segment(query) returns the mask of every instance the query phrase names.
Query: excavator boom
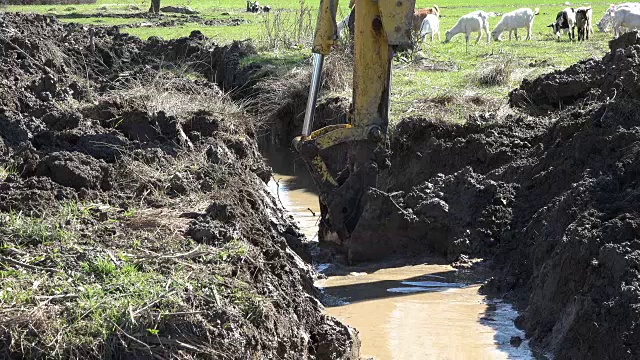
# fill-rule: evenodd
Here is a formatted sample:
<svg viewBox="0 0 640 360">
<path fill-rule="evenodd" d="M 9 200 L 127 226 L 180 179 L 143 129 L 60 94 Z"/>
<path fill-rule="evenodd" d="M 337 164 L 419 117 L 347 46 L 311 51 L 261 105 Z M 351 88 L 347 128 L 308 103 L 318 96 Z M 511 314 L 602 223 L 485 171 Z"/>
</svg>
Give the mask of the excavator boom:
<svg viewBox="0 0 640 360">
<path fill-rule="evenodd" d="M 365 192 L 376 185 L 378 171 L 388 163 L 387 148 L 387 135 L 390 87 L 391 81 L 391 64 L 395 48 L 411 46 L 411 32 L 415 0 L 355 0 L 353 102 L 346 124 L 332 125 L 313 131 L 313 117 L 321 80 L 321 73 L 324 56 L 329 54 L 331 47 L 338 38 L 336 20 L 337 0 L 321 0 L 313 48 L 314 67 L 302 135 L 293 140 L 294 146 L 304 159 L 318 187 L 322 214 L 320 240 L 330 240 L 329 234 L 334 233 L 338 236 L 335 241 L 348 251 L 357 237 L 353 233 L 366 205 L 362 199 Z M 345 149 L 346 154 L 337 161 L 331 150 Z M 337 165 L 344 162 L 342 168 Z"/>
</svg>

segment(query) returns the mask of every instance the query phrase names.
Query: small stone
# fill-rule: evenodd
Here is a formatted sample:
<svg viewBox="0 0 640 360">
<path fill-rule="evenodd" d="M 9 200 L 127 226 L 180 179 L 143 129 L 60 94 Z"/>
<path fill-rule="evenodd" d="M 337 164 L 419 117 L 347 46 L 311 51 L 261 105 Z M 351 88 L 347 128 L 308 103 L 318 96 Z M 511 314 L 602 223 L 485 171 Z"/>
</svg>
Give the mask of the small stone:
<svg viewBox="0 0 640 360">
<path fill-rule="evenodd" d="M 182 195 L 188 193 L 188 189 L 186 185 L 186 183 L 181 173 L 177 173 L 172 176 L 172 177 L 170 181 L 170 188 L 175 192 Z"/>
<path fill-rule="evenodd" d="M 98 214 L 98 220 L 102 222 L 107 221 L 109 218 L 109 214 L 105 211 L 100 211 Z"/>
<path fill-rule="evenodd" d="M 519 347 L 523 341 L 521 337 L 517 336 L 512 336 L 510 340 L 510 344 L 514 347 Z"/>
</svg>

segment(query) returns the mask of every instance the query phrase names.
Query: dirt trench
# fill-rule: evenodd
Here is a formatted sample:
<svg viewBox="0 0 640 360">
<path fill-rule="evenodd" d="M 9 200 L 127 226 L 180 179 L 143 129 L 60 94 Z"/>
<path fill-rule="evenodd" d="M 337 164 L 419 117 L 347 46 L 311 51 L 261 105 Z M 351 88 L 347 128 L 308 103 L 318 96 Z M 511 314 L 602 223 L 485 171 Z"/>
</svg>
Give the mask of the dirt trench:
<svg viewBox="0 0 640 360">
<path fill-rule="evenodd" d="M 640 37 L 634 31 L 610 42 L 610 52 L 601 59 L 587 59 L 565 69 L 525 81 L 509 94 L 509 106 L 497 112 L 469 114 L 464 125 L 439 120 L 425 109 L 425 115 L 402 119 L 390 132 L 391 168 L 380 174 L 378 189 L 373 189 L 364 196 L 368 206 L 347 248 L 353 261 L 424 253 L 441 256 L 450 262 L 466 265 L 474 258 L 485 258 L 498 275 L 483 286 L 483 291 L 493 296 L 503 296 L 517 304 L 522 312 L 517 322 L 538 352 L 560 359 L 634 359 L 640 357 L 640 315 L 636 310 L 640 301 L 640 256 L 638 160 L 640 145 L 640 119 L 637 111 L 640 106 Z M 276 135 L 296 131 L 306 98 L 303 92 L 309 80 L 300 87 L 298 107 L 281 107 L 287 117 L 276 125 Z M 323 126 L 325 120 L 335 120 L 348 109 L 347 105 L 320 116 L 315 128 Z"/>
<path fill-rule="evenodd" d="M 224 101 L 215 104 L 217 110 L 186 107 L 174 115 L 150 100 L 165 92 L 216 98 L 221 87 L 239 98 L 256 95 L 256 84 L 273 70 L 254 65 L 241 69 L 239 59 L 254 51 L 245 42 L 217 48 L 199 34 L 172 41 L 142 41 L 110 29 L 97 29 L 95 47 L 80 26 L 58 24 L 43 16 L 7 15 L 0 20 L 0 27 L 11 29 L 9 38 L 3 38 L 1 94 L 19 94 L 0 98 L 0 150 L 6 175 L 0 191 L 5 230 L 12 242 L 2 250 L 7 281 L 16 281 L 24 288 L 34 287 L 34 278 L 14 271 L 42 273 L 57 269 L 82 269 L 90 281 L 107 278 L 89 260 L 108 260 L 119 270 L 125 266 L 108 255 L 125 249 L 127 261 L 167 277 L 175 267 L 146 263 L 158 253 L 204 276 L 180 290 L 182 303 L 160 302 L 147 309 L 151 320 L 116 318 L 101 343 L 77 347 L 91 356 L 145 354 L 137 340 L 166 356 L 204 354 L 214 358 L 225 348 L 227 357 L 241 358 L 248 353 L 294 358 L 297 350 L 316 358 L 347 358 L 353 355 L 353 332 L 322 313 L 313 295 L 312 272 L 285 245 L 305 252 L 296 229 L 262 187 L 269 174 L 255 147 L 256 130 L 251 119 Z M 557 358 L 630 359 L 640 357 L 638 268 L 638 104 L 637 80 L 640 44 L 635 32 L 611 43 L 612 52 L 600 60 L 586 60 L 566 69 L 525 82 L 510 94 L 511 109 L 502 115 L 470 116 L 464 125 L 445 123 L 426 116 L 404 119 L 394 128 L 390 140 L 392 168 L 381 175 L 380 188 L 367 194 L 371 205 L 361 225 L 379 241 L 374 247 L 389 253 L 425 252 L 463 263 L 470 257 L 486 257 L 499 274 L 484 286 L 484 291 L 517 301 L 524 311 L 517 322 L 541 350 Z M 30 322 L 38 325 L 23 344 L 41 345 L 59 329 L 46 322 L 55 314 L 77 325 L 85 318 L 69 311 L 83 303 L 48 290 L 26 298 L 32 308 L 48 310 L 31 319 L 7 306 L 0 316 L 1 322 L 14 325 L 2 334 L 5 355 L 40 357 L 42 352 L 21 353 L 9 343 Z M 62 259 L 43 246 L 64 239 L 17 235 L 15 210 L 36 219 L 70 201 L 108 204 L 90 208 L 86 215 L 42 226 L 96 238 Z M 287 140 L 297 127 L 305 99 L 278 109 L 289 122 L 276 125 L 276 137 Z M 329 99 L 325 119 L 339 122 L 348 104 Z M 180 63 L 212 81 L 190 81 L 174 73 Z M 153 79 L 159 92 L 145 92 L 135 84 Z M 143 248 L 126 240 L 141 237 L 154 246 Z M 163 224 L 161 232 L 149 237 L 150 224 Z M 166 211 L 135 214 L 136 207 Z M 71 111 L 58 105 L 65 100 L 74 104 Z M 163 336 L 159 345 L 152 335 L 157 329 Z M 45 30 L 55 35 L 37 38 Z M 203 104 L 190 96 L 188 103 Z M 216 281 L 205 282 L 211 273 Z M 155 320 L 162 313 L 174 314 Z"/>
<path fill-rule="evenodd" d="M 634 359 L 640 357 L 640 315 L 636 310 L 640 301 L 640 263 L 639 172 L 640 130 L 638 78 L 640 71 L 640 40 L 634 31 L 610 43 L 611 52 L 601 60 L 591 59 L 530 81 L 526 80 L 509 95 L 511 109 L 501 116 L 484 117 L 470 116 L 464 125 L 443 123 L 428 116 L 404 119 L 395 127 L 391 137 L 392 169 L 382 174 L 381 187 L 367 194 L 369 205 L 359 225 L 361 239 L 376 239 L 351 245 L 369 258 L 391 253 L 405 254 L 426 251 L 460 262 L 473 257 L 487 258 L 499 274 L 482 288 L 489 294 L 502 294 L 519 303 L 523 311 L 517 322 L 538 349 L 559 359 Z"/>
<path fill-rule="evenodd" d="M 306 257 L 300 232 L 285 211 L 269 193 L 266 184 L 271 174 L 257 149 L 255 120 L 219 90 L 240 88 L 250 70 L 239 71 L 239 58 L 255 51 L 246 42 L 219 47 L 195 32 L 188 38 L 166 41 L 155 39 L 147 41 L 119 33 L 116 29 L 96 28 L 92 44 L 87 30 L 78 25 L 62 24 L 47 15 L 0 14 L 0 214 L 0 357 L 9 359 L 38 358 L 242 359 L 251 358 L 316 359 L 357 358 L 358 346 L 356 332 L 323 313 L 313 283 L 315 272 L 300 256 Z M 210 80 L 188 80 L 185 70 L 200 73 Z"/>
</svg>

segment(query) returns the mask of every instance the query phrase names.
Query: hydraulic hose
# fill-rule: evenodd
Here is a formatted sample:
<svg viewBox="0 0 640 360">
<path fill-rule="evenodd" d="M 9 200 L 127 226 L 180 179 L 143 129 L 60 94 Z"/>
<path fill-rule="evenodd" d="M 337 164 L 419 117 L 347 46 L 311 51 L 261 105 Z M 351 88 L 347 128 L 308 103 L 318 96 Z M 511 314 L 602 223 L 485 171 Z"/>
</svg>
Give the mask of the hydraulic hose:
<svg viewBox="0 0 640 360">
<path fill-rule="evenodd" d="M 314 53 L 313 56 L 313 70 L 309 93 L 303 126 L 302 131 L 302 136 L 308 136 L 311 134 L 313 127 L 314 114 L 321 81 L 322 71 L 324 58 L 324 54 Z"/>
</svg>

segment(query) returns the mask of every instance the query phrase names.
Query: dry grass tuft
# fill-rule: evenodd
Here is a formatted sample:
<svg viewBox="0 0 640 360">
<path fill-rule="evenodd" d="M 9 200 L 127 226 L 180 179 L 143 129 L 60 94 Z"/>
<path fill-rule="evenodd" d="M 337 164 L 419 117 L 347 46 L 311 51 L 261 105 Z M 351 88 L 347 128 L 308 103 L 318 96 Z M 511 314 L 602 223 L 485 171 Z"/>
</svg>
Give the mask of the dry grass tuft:
<svg viewBox="0 0 640 360">
<path fill-rule="evenodd" d="M 295 67 L 283 76 L 274 77 L 265 79 L 256 85 L 258 95 L 255 100 L 251 105 L 255 112 L 262 122 L 270 122 L 282 112 L 290 112 L 295 108 L 299 107 L 299 103 L 304 103 L 308 92 L 311 75 L 310 71 L 306 68 Z"/>
<path fill-rule="evenodd" d="M 517 60 L 513 54 L 505 54 L 479 64 L 474 75 L 474 79 L 479 85 L 486 86 L 501 86 L 509 84 L 513 73 L 516 68 Z"/>
<path fill-rule="evenodd" d="M 476 116 L 480 114 L 484 116 L 501 111 L 505 106 L 505 101 L 483 96 L 476 94 L 466 95 L 462 95 L 456 92 L 444 92 L 430 98 L 424 98 L 414 101 L 411 113 L 415 116 L 426 116 L 430 119 L 441 121 L 445 123 L 464 123 L 472 116 Z"/>
<path fill-rule="evenodd" d="M 206 111 L 223 116 L 230 120 L 237 119 L 239 114 L 243 114 L 243 107 L 241 103 L 232 101 L 230 97 L 213 84 L 209 84 L 209 91 L 203 93 L 201 84 L 197 84 L 189 80 L 185 80 L 184 74 L 188 71 L 186 66 L 181 69 L 173 72 L 167 71 L 154 71 L 139 77 L 122 79 L 119 83 L 114 84 L 116 90 L 112 91 L 110 95 L 125 99 L 129 99 L 137 103 L 150 114 L 162 111 L 169 115 L 188 115 L 198 111 Z"/>
<path fill-rule="evenodd" d="M 311 65 L 307 63 L 302 67 L 297 67 L 284 74 L 266 79 L 257 84 L 258 96 L 250 105 L 259 118 L 261 123 L 272 123 L 279 120 L 284 116 L 293 117 L 297 116 L 305 111 L 311 79 Z M 327 95 L 344 94 L 351 91 L 353 75 L 353 56 L 350 49 L 346 47 L 336 47 L 330 55 L 325 58 L 320 96 Z"/>
<path fill-rule="evenodd" d="M 5 179 L 8 175 L 13 174 L 18 174 L 17 169 L 14 165 L 10 164 L 0 164 L 0 179 Z"/>
<path fill-rule="evenodd" d="M 323 73 L 323 88 L 328 92 L 339 93 L 350 92 L 352 88 L 353 76 L 353 56 L 352 49 L 347 46 L 334 46 L 331 55 L 326 58 Z"/>
</svg>

